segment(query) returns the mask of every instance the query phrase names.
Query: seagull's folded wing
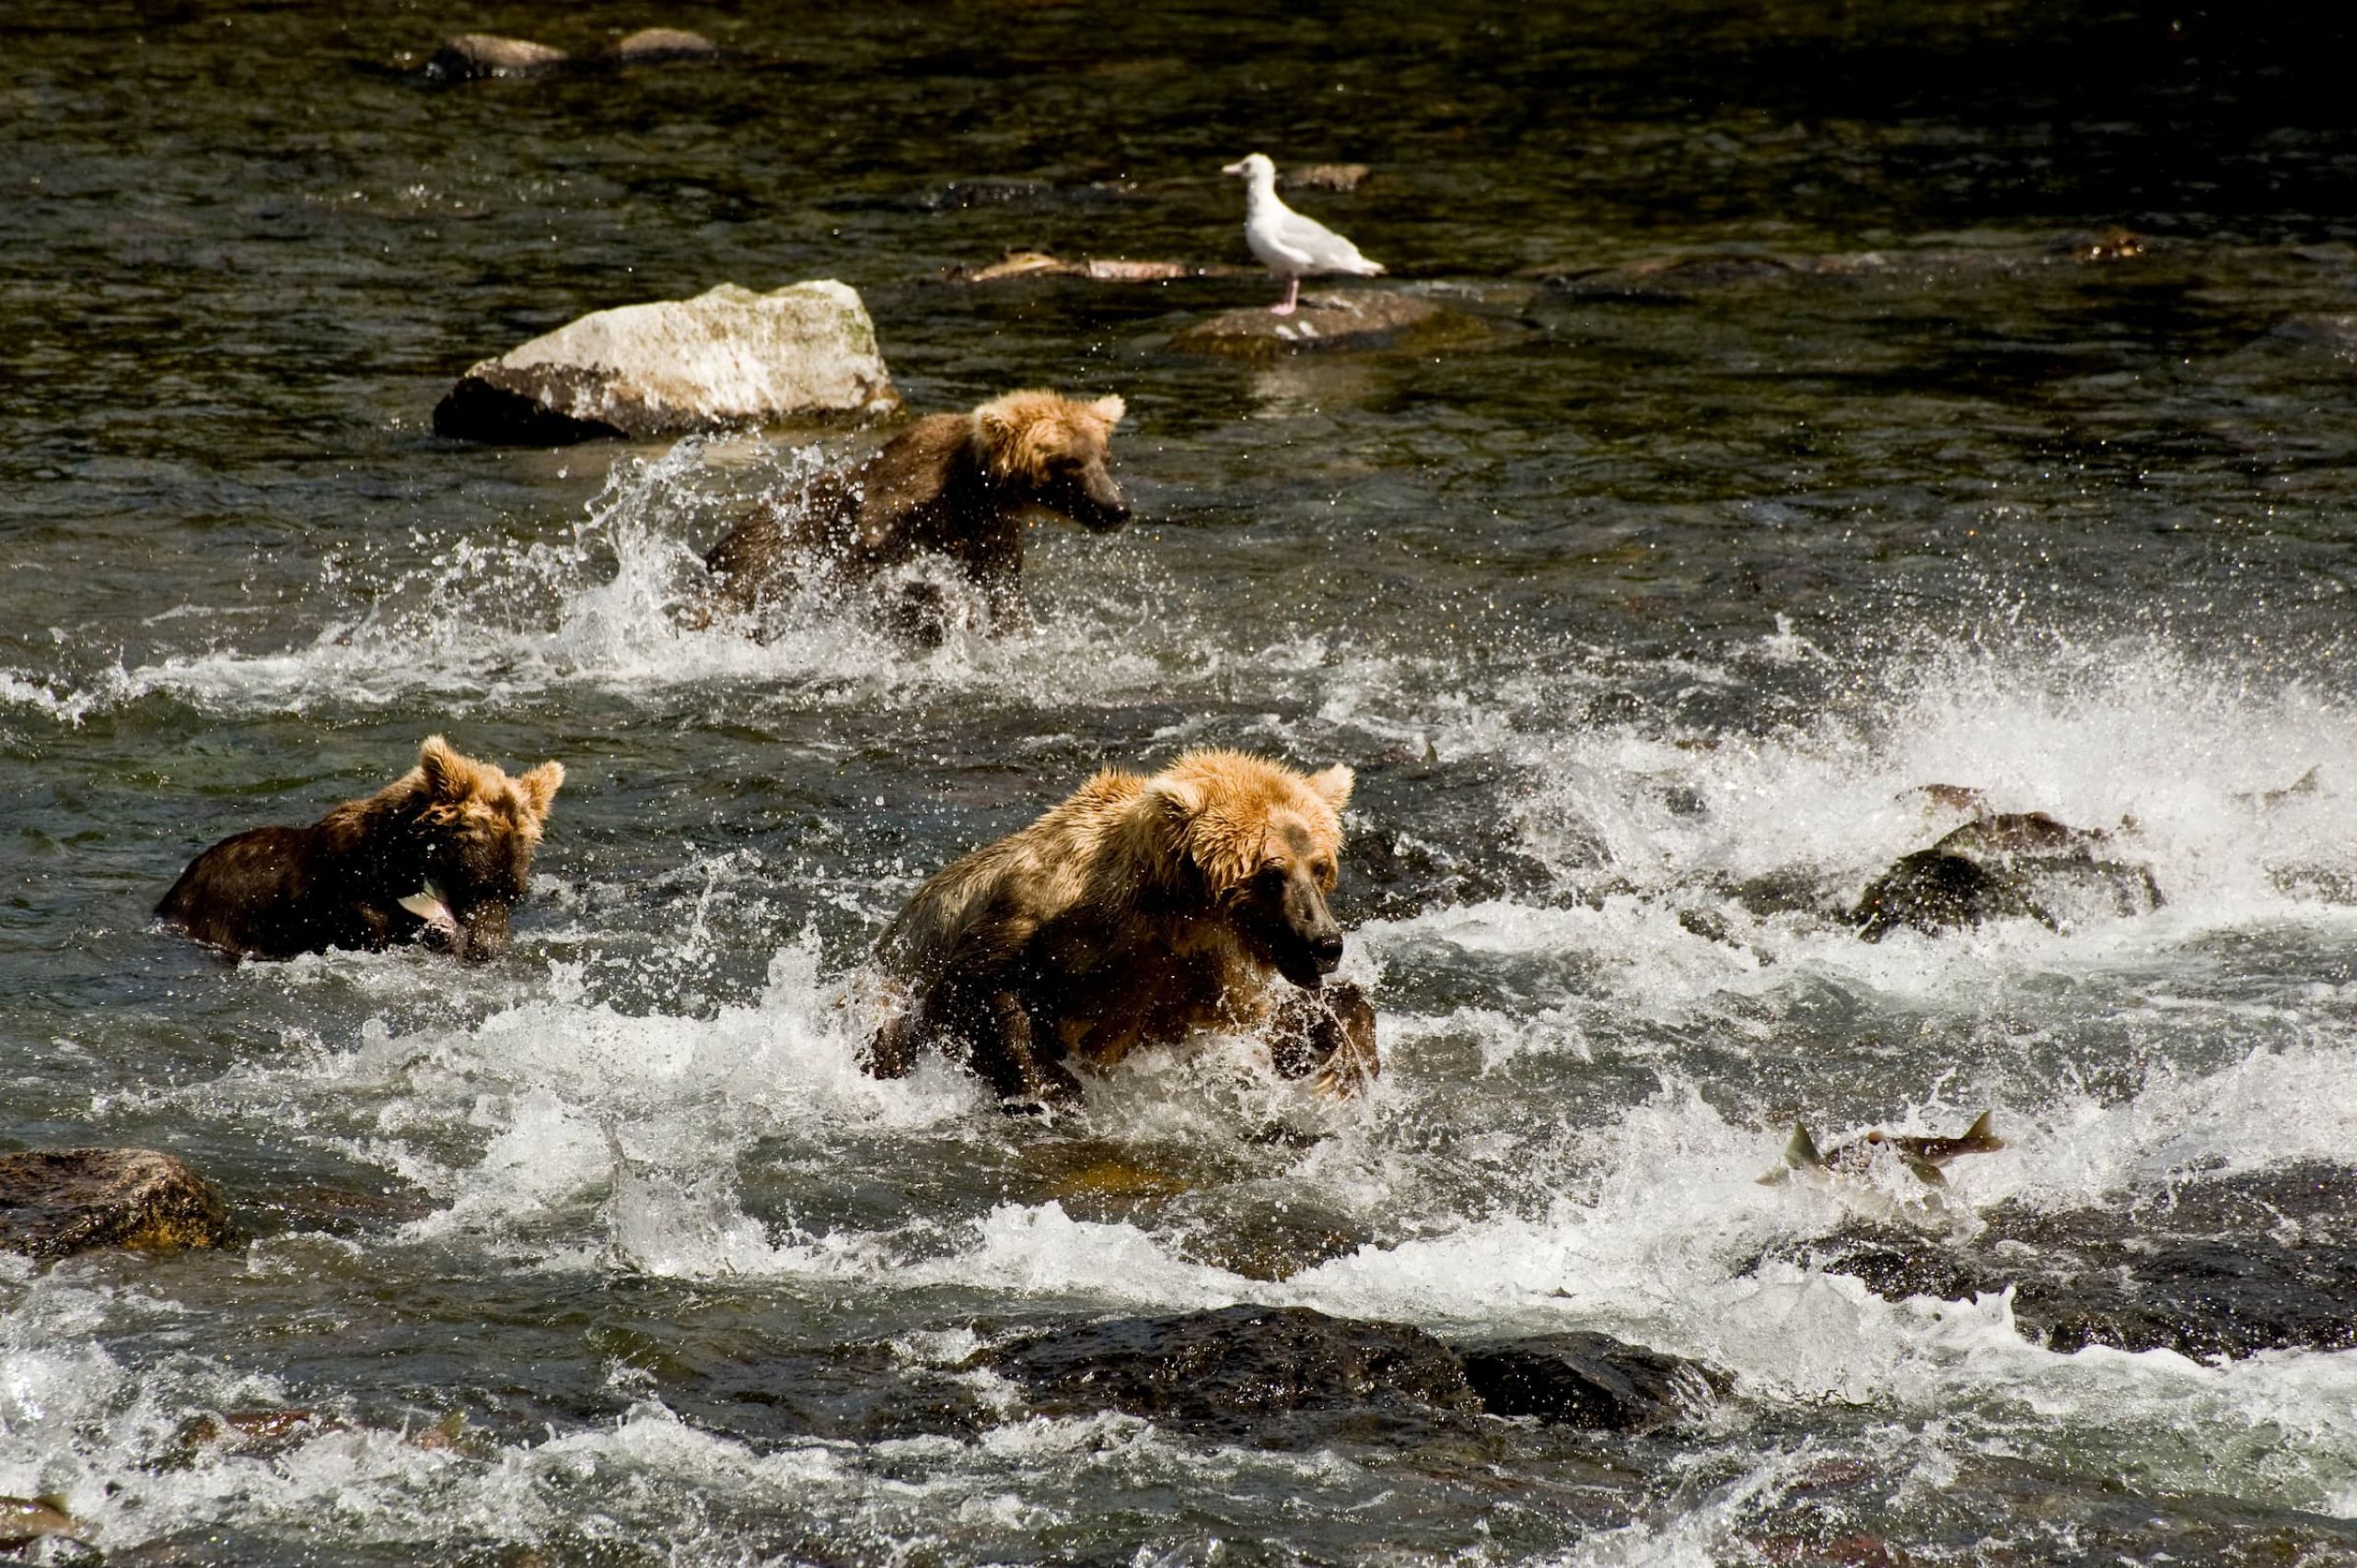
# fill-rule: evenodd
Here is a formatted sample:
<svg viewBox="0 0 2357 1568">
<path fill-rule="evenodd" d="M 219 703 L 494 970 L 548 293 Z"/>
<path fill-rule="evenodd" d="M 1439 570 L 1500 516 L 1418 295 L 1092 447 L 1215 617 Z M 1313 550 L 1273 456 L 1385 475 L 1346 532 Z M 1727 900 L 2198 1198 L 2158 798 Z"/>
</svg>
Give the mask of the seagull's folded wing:
<svg viewBox="0 0 2357 1568">
<path fill-rule="evenodd" d="M 1290 212 L 1277 238 L 1288 250 L 1299 253 L 1308 263 L 1322 267 L 1349 267 L 1364 264 L 1363 259 L 1352 242 L 1315 221 Z"/>
<path fill-rule="evenodd" d="M 1264 233 L 1261 237 L 1269 253 L 1263 259 L 1271 262 L 1283 262 L 1286 267 L 1304 270 L 1320 265 L 1318 256 L 1301 244 L 1299 237 L 1289 231 Z"/>
</svg>

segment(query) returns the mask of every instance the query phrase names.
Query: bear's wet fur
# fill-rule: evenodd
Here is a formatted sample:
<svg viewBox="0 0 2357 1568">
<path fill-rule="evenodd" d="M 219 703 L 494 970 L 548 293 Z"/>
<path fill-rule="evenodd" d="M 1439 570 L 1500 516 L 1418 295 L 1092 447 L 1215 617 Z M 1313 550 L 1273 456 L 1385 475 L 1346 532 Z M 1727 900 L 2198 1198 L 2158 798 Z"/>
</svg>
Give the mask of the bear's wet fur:
<svg viewBox="0 0 2357 1568">
<path fill-rule="evenodd" d="M 247 958 L 279 958 L 335 947 L 375 949 L 417 938 L 469 959 L 493 958 L 506 947 L 511 907 L 526 893 L 531 861 L 565 770 L 550 761 L 519 776 L 463 756 L 436 735 L 423 742 L 417 766 L 374 796 L 344 802 L 310 827 L 265 827 L 239 833 L 207 849 L 190 865 L 157 908 L 157 915 L 201 942 Z"/>
<path fill-rule="evenodd" d="M 1129 504 L 1106 468 L 1110 434 L 1126 412 L 1118 394 L 1086 402 L 1046 390 L 1020 390 L 986 401 L 969 412 L 929 415 L 902 431 L 865 463 L 823 477 L 795 501 L 766 505 L 714 545 L 705 557 L 722 607 L 739 613 L 756 611 L 776 595 L 813 578 L 856 586 L 928 554 L 942 557 L 978 587 L 992 629 L 1018 628 L 1027 619 L 1019 590 L 1026 524 L 1038 513 L 1058 515 L 1095 532 L 1120 528 L 1131 517 Z M 888 623 L 912 641 L 935 645 L 946 633 L 949 614 L 936 587 L 908 582 L 882 606 Z"/>
<path fill-rule="evenodd" d="M 1373 1008 L 1354 985 L 1321 983 L 1340 961 L 1344 941 L 1326 902 L 1339 875 L 1340 814 L 1354 782 L 1344 765 L 1309 775 L 1237 751 L 1192 750 L 1154 777 L 1104 771 L 1030 826 L 962 858 L 926 881 L 880 939 L 876 956 L 900 1008 L 871 1039 L 865 1064 L 880 1077 L 904 1074 L 929 1046 L 965 1062 L 1016 1107 L 1077 1098 L 1074 1063 L 1105 1068 L 1137 1047 L 1177 1042 L 1201 1028 L 1230 1028 L 1260 1035 L 1283 1075 L 1316 1074 L 1325 1093 L 1353 1094 L 1378 1072 Z"/>
</svg>

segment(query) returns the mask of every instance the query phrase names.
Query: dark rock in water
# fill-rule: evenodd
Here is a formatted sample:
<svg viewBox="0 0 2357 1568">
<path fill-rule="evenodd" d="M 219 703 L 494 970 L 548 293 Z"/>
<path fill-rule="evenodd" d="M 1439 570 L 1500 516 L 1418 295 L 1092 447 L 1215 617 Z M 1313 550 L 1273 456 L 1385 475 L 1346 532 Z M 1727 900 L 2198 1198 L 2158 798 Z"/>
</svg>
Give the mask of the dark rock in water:
<svg viewBox="0 0 2357 1568">
<path fill-rule="evenodd" d="M 614 43 L 608 57 L 618 63 L 633 64 L 716 58 L 721 50 L 711 39 L 692 31 L 674 28 L 654 27 L 634 31 Z"/>
<path fill-rule="evenodd" d="M 1828 875 L 1805 867 L 1786 867 L 1723 886 L 1724 896 L 1755 917 L 1763 919 L 1788 914 L 1809 914 L 1831 920 L 1846 918 L 1849 912 L 1835 880 Z"/>
<path fill-rule="evenodd" d="M 1981 924 L 1988 920 L 2008 918 L 2043 918 L 2040 912 L 2013 882 L 1972 858 L 1933 848 L 1906 855 L 1866 889 L 1852 916 L 1865 940 L 1877 941 L 1891 931 L 1904 927 L 1930 933 Z"/>
<path fill-rule="evenodd" d="M 1504 1416 L 1534 1416 L 1551 1423 L 1595 1430 L 1643 1433 L 1705 1411 L 1729 1391 L 1733 1381 L 1723 1372 L 1595 1332 L 1573 1332 L 1461 1351 L 1460 1359 L 1469 1383 L 1490 1414 Z"/>
<path fill-rule="evenodd" d="M 1271 1424 L 1303 1412 L 1371 1420 L 1474 1414 L 1480 1409 L 1455 1353 L 1427 1333 L 1410 1326 L 1334 1318 L 1305 1308 L 1239 1306 L 1209 1311 L 1108 1321 L 1061 1330 L 984 1353 L 978 1360 L 1026 1386 L 1033 1408 L 1052 1415 L 1114 1410 L 1219 1435 L 1269 1437 Z"/>
<path fill-rule="evenodd" d="M 859 295 L 841 283 L 824 280 L 793 285 L 764 294 L 725 284 L 691 299 L 657 301 L 595 312 L 471 367 L 435 410 L 435 429 L 443 435 L 484 442 L 548 445 L 609 437 L 646 438 L 808 416 L 883 412 L 900 403 Z"/>
<path fill-rule="evenodd" d="M 216 1247 L 229 1238 L 226 1206 L 218 1190 L 176 1156 L 152 1150 L 83 1148 L 0 1155 L 0 1249 L 52 1259 L 106 1246 L 134 1248 Z"/>
<path fill-rule="evenodd" d="M 423 74 L 431 80 L 455 82 L 548 74 L 570 66 L 574 59 L 563 51 L 522 39 L 478 33 L 455 36 L 443 43 L 423 68 Z"/>
<path fill-rule="evenodd" d="M 1989 814 L 1953 830 L 1929 848 L 1906 855 L 1867 887 L 1850 916 L 1865 940 L 1875 941 L 1901 927 L 1934 934 L 2003 918 L 2032 918 L 2054 928 L 2085 913 L 2130 916 L 2151 912 L 2165 901 L 2149 866 L 2103 857 L 2111 837 L 2102 831 L 2073 829 L 2043 813 Z"/>
<path fill-rule="evenodd" d="M 1981 1213 L 1982 1230 L 1961 1244 L 1886 1226 L 1854 1225 L 1783 1255 L 1856 1278 L 1891 1300 L 1917 1294 L 1957 1301 L 2014 1288 L 2014 1319 L 2026 1336 L 2060 1352 L 2100 1343 L 2132 1352 L 2164 1347 L 2194 1357 L 2240 1356 L 2280 1348 L 2343 1349 L 2357 1346 L 2357 1242 L 2346 1217 L 2357 1209 L 2357 1169 L 2308 1164 L 2277 1171 L 2209 1179 L 2137 1191 L 2118 1205 L 2049 1214 L 2004 1203 Z"/>
<path fill-rule="evenodd" d="M 1298 311 L 1283 316 L 1262 308 L 1229 311 L 1183 329 L 1171 338 L 1171 347 L 1184 351 L 1264 361 L 1300 352 L 1436 346 L 1482 336 L 1487 330 L 1474 318 L 1445 308 L 1425 299 L 1377 288 L 1304 296 Z"/>
</svg>

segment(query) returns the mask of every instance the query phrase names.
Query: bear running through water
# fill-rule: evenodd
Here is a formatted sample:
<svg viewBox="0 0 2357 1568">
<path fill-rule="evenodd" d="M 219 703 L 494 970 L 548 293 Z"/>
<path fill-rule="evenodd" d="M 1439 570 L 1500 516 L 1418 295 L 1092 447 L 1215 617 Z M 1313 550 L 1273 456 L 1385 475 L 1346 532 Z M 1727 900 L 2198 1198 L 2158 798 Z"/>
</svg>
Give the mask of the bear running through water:
<svg viewBox="0 0 2357 1568">
<path fill-rule="evenodd" d="M 858 587 L 926 554 L 943 556 L 980 589 L 992 630 L 1019 629 L 1028 619 L 1019 593 L 1026 523 L 1037 514 L 1060 516 L 1093 531 L 1117 530 L 1130 519 L 1131 506 L 1107 469 L 1110 432 L 1127 412 L 1118 394 L 1085 402 L 1051 391 L 1021 390 L 984 402 L 970 412 L 932 415 L 915 422 L 864 464 L 822 477 L 797 501 L 766 505 L 721 540 L 705 556 L 720 606 L 739 614 L 758 611 L 780 593 L 811 578 Z M 929 647 L 941 642 L 953 618 L 936 586 L 911 581 L 881 606 L 888 624 L 911 641 Z"/>
<path fill-rule="evenodd" d="M 1029 827 L 965 856 L 927 880 L 877 943 L 878 966 L 902 991 L 900 1011 L 872 1038 L 864 1065 L 878 1076 L 902 1076 L 930 1045 L 966 1062 L 1016 1109 L 1077 1098 L 1082 1089 L 1068 1063 L 1107 1068 L 1136 1047 L 1178 1042 L 1200 1028 L 1230 1027 L 1260 1036 L 1283 1076 L 1317 1074 L 1317 1087 L 1334 1097 L 1356 1093 L 1378 1073 L 1373 1007 L 1354 984 L 1323 982 L 1342 956 L 1343 937 L 1326 903 L 1338 877 L 1341 808 L 1352 794 L 1353 772 L 1341 764 L 1309 775 L 1237 751 L 1192 750 L 1154 777 L 1104 771 Z"/>
<path fill-rule="evenodd" d="M 473 961 L 495 958 L 506 948 L 511 908 L 526 892 L 530 865 L 565 770 L 552 760 L 512 779 L 497 766 L 468 759 L 437 735 L 424 741 L 416 767 L 372 796 L 344 802 L 310 827 L 264 827 L 242 832 L 213 845 L 192 861 L 157 908 L 157 916 L 200 941 L 248 958 L 282 958 L 333 947 L 377 949 L 414 938 Z"/>
</svg>

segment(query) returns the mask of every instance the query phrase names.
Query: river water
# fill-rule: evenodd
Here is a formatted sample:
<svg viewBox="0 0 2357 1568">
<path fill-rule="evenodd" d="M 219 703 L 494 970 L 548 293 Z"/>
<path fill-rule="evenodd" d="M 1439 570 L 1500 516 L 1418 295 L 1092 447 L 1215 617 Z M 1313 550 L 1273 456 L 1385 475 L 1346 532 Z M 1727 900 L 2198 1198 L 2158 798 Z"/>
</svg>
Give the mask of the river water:
<svg viewBox="0 0 2357 1568">
<path fill-rule="evenodd" d="M 1760 1186 L 1792 1124 L 1948 1132 L 1991 1107 L 2008 1149 L 1955 1164 L 1944 1208 L 1902 1204 L 1900 1233 L 2007 1268 L 1990 1214 L 2125 1237 L 2195 1183 L 2347 1179 L 2357 1159 L 2357 691 L 2349 607 L 2357 583 L 2357 160 L 2345 25 L 2109 6 L 340 6 L 98 4 L 0 17 L 0 314 L 10 396 L 0 401 L 0 1147 L 145 1144 L 180 1152 L 226 1188 L 249 1239 L 224 1253 L 0 1262 L 0 1493 L 62 1493 L 108 1561 L 173 1563 L 2357 1562 L 2357 1354 L 2328 1332 L 2228 1359 L 2048 1336 L 2003 1288 L 1883 1296 L 1811 1249 L 1911 1191 Z M 1329 1109 L 1265 1076 L 1238 1041 L 1126 1064 L 1053 1127 L 1004 1119 L 946 1066 L 881 1084 L 854 1070 L 856 966 L 920 877 L 1111 765 L 1152 767 L 1201 742 L 1358 770 L 1340 912 L 1379 1013 L 1387 1071 L 1367 1101 Z M 1022 384 L 1128 399 L 1115 461 L 1140 520 L 1116 537 L 1042 531 L 1027 577 L 1037 629 L 912 657 L 854 621 L 803 621 L 763 644 L 676 622 L 700 551 L 753 500 L 858 444 L 822 430 L 547 451 L 470 448 L 431 434 L 433 403 L 468 362 L 604 305 L 827 275 L 860 288 L 911 406 L 951 410 Z M 1244 1301 L 1416 1324 L 1455 1342 L 1585 1328 L 1713 1364 L 1736 1380 L 1715 1411 L 1640 1438 L 1529 1425 L 1257 1444 L 1116 1414 L 1047 1416 L 968 1358 L 1021 1330 Z M 231 968 L 150 925 L 154 900 L 203 844 L 375 789 L 434 731 L 515 769 L 554 756 L 570 770 L 508 958 L 466 970 L 412 951 Z M 1361 189 L 1297 199 L 1484 331 L 1446 350 L 1237 364 L 1171 352 L 1176 329 L 1277 292 L 1259 276 L 1148 285 L 942 280 L 1007 250 L 1243 262 L 1235 157 L 1371 164 Z M 1926 784 L 2119 832 L 2166 896 L 2159 911 L 1864 943 L 1833 912 L 1948 826 Z M 583 49 L 656 20 L 709 31 L 723 61 L 437 88 L 403 69 L 464 26 Z M 2208 1236 L 2225 1272 L 2350 1225 L 2342 1205 Z M 277 1445 L 192 1444 L 201 1416 L 296 1409 L 317 1419 Z"/>
</svg>

